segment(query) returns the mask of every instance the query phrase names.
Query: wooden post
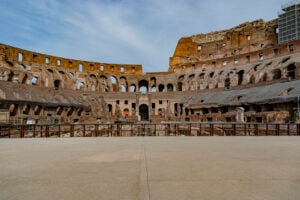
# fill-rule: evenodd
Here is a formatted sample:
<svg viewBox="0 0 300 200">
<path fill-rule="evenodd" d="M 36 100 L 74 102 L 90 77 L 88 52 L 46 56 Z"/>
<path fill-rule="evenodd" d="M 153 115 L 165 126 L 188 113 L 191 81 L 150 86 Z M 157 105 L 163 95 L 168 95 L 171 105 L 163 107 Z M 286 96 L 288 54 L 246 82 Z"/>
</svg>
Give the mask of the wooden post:
<svg viewBox="0 0 300 200">
<path fill-rule="evenodd" d="M 9 124 L 8 127 L 8 138 L 12 137 L 11 136 L 11 124 Z"/>
<path fill-rule="evenodd" d="M 247 136 L 247 124 L 244 124 L 244 136 Z"/>
<path fill-rule="evenodd" d="M 287 133 L 289 137 L 290 135 L 290 124 L 288 124 L 287 127 Z"/>
<path fill-rule="evenodd" d="M 58 128 L 58 137 L 61 137 L 61 125 L 59 123 Z"/>
<path fill-rule="evenodd" d="M 70 137 L 74 137 L 74 125 L 71 124 L 70 127 Z"/>
<path fill-rule="evenodd" d="M 268 128 L 269 128 L 267 123 L 266 126 L 266 136 L 268 136 Z"/>
<path fill-rule="evenodd" d="M 33 128 L 33 137 L 36 137 L 36 125 L 34 123 Z"/>
<path fill-rule="evenodd" d="M 275 125 L 276 129 L 276 136 L 279 136 L 280 132 L 280 125 L 278 124 Z"/>
<path fill-rule="evenodd" d="M 254 124 L 254 130 L 255 128 L 254 132 L 255 130 L 255 136 L 258 136 L 259 132 L 258 128 L 258 124 Z"/>
<path fill-rule="evenodd" d="M 20 138 L 23 138 L 24 136 L 24 125 L 20 125 Z"/>
<path fill-rule="evenodd" d="M 236 124 L 234 122 L 232 125 L 232 130 L 233 136 L 236 136 Z"/>
<path fill-rule="evenodd" d="M 214 132 L 214 131 L 213 128 L 214 130 L 214 125 L 212 124 L 210 124 L 210 136 L 213 136 Z"/>
<path fill-rule="evenodd" d="M 45 136 L 45 137 L 49 137 L 49 125 L 46 125 Z"/>
<path fill-rule="evenodd" d="M 297 136 L 300 136 L 300 124 L 298 124 L 296 125 L 297 129 Z"/>
<path fill-rule="evenodd" d="M 87 136 L 86 135 L 86 129 L 85 124 L 82 125 L 83 131 L 83 137 Z"/>
</svg>

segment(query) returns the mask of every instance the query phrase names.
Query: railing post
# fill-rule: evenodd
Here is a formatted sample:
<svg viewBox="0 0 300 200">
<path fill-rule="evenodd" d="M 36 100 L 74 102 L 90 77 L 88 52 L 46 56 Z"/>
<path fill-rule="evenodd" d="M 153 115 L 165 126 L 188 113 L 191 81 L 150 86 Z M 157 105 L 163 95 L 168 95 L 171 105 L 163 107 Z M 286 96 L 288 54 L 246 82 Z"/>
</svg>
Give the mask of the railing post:
<svg viewBox="0 0 300 200">
<path fill-rule="evenodd" d="M 214 131 L 213 128 L 214 130 L 214 125 L 212 124 L 210 124 L 210 136 L 213 136 L 214 132 Z"/>
<path fill-rule="evenodd" d="M 247 136 L 247 124 L 244 124 L 244 136 Z"/>
<path fill-rule="evenodd" d="M 267 123 L 266 126 L 266 136 L 268 136 L 268 128 L 269 128 Z"/>
<path fill-rule="evenodd" d="M 74 125 L 72 123 L 70 126 L 70 137 L 74 137 Z"/>
<path fill-rule="evenodd" d="M 236 124 L 234 122 L 232 125 L 232 130 L 233 136 L 236 136 Z"/>
<path fill-rule="evenodd" d="M 199 136 L 203 135 L 201 134 L 202 132 L 202 126 L 200 122 L 199 127 Z"/>
<path fill-rule="evenodd" d="M 255 137 L 256 135 L 257 137 L 259 133 L 258 128 L 258 124 L 254 124 Z"/>
<path fill-rule="evenodd" d="M 156 134 L 156 124 L 154 124 L 154 136 L 158 136 Z"/>
<path fill-rule="evenodd" d="M 191 129 L 191 123 L 189 123 L 188 128 L 188 136 L 192 136 Z"/>
<path fill-rule="evenodd" d="M 33 128 L 33 137 L 36 137 L 36 125 L 34 123 Z"/>
<path fill-rule="evenodd" d="M 59 123 L 58 128 L 58 137 L 61 137 L 61 125 Z"/>
<path fill-rule="evenodd" d="M 83 137 L 85 137 L 86 133 L 86 129 L 85 124 L 82 125 L 83 129 Z"/>
<path fill-rule="evenodd" d="M 275 135 L 278 136 L 279 136 L 279 124 L 275 124 Z"/>
<path fill-rule="evenodd" d="M 43 125 L 40 125 L 40 137 L 44 136 L 43 135 Z"/>
<path fill-rule="evenodd" d="M 11 136 L 11 124 L 9 124 L 8 127 L 8 138 L 12 137 Z"/>
<path fill-rule="evenodd" d="M 23 138 L 24 136 L 24 125 L 20 125 L 20 138 Z"/>
<path fill-rule="evenodd" d="M 300 124 L 296 124 L 297 130 L 297 136 L 300 136 Z"/>
<path fill-rule="evenodd" d="M 290 135 L 290 124 L 288 124 L 287 127 L 287 133 L 289 137 Z"/>
<path fill-rule="evenodd" d="M 46 125 L 45 136 L 45 137 L 49 137 L 49 125 Z"/>
</svg>

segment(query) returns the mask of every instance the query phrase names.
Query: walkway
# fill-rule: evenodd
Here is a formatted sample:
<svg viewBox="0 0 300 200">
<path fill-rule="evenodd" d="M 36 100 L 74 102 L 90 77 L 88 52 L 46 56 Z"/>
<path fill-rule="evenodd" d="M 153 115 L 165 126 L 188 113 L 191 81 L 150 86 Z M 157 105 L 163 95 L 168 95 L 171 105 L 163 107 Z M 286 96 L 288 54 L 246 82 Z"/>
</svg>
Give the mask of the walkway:
<svg viewBox="0 0 300 200">
<path fill-rule="evenodd" d="M 253 137 L 146 137 L 80 138 L 43 138 L 21 139 L 0 139 L 0 199 L 20 199 L 24 200 L 45 199 L 67 199 L 140 200 L 220 200 L 224 199 L 232 200 L 236 199 L 251 200 L 298 200 L 300 195 L 300 142 L 299 137 L 290 136 L 280 137 L 269 136 Z"/>
</svg>

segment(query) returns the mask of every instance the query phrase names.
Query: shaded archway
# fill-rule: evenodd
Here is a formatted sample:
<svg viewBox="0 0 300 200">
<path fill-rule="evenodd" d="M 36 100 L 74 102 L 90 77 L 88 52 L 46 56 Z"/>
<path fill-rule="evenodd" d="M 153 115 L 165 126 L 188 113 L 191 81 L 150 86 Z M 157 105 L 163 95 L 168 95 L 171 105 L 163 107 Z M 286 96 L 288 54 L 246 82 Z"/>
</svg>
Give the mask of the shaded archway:
<svg viewBox="0 0 300 200">
<path fill-rule="evenodd" d="M 141 119 L 141 121 L 148 121 L 149 119 L 149 109 L 147 105 L 146 104 L 142 104 L 139 108 L 139 112 Z"/>
<path fill-rule="evenodd" d="M 148 81 L 144 80 L 140 80 L 142 81 L 139 81 L 139 92 L 146 93 L 148 92 Z"/>
</svg>

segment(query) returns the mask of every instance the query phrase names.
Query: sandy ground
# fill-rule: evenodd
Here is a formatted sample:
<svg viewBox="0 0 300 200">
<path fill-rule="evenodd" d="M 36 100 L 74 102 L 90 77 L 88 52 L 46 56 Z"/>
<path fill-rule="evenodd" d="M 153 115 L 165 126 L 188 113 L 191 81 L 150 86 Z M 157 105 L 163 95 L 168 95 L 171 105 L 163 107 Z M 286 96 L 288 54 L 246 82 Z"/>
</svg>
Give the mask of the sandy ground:
<svg viewBox="0 0 300 200">
<path fill-rule="evenodd" d="M 22 139 L 0 139 L 0 199 L 20 199 L 24 200 L 47 199 L 70 199 L 141 200 L 197 200 L 201 199 L 218 200 L 222 199 L 235 200 L 277 200 L 300 199 L 300 137 L 270 137 L 151 137 L 107 138 L 44 138 Z"/>
</svg>

